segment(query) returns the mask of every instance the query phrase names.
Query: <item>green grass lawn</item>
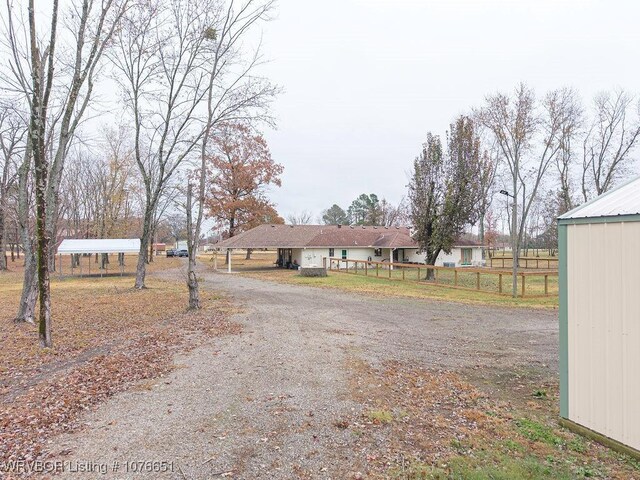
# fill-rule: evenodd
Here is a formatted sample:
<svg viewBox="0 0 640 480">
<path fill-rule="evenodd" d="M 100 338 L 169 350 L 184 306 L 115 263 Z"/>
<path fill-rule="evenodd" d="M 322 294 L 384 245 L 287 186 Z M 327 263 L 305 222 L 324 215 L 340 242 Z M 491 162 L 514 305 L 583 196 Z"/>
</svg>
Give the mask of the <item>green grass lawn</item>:
<svg viewBox="0 0 640 480">
<path fill-rule="evenodd" d="M 434 299 L 467 303 L 545 308 L 557 308 L 558 302 L 558 296 L 514 298 L 507 295 L 500 295 L 478 291 L 455 289 L 446 287 L 407 281 L 389 281 L 388 276 L 388 271 L 380 272 L 380 279 L 373 276 L 366 277 L 361 274 L 330 272 L 326 278 L 315 278 L 301 277 L 295 271 L 275 269 L 270 270 L 241 273 L 255 278 L 299 285 L 305 285 L 323 288 L 331 288 L 368 294 L 366 295 Z M 505 290 L 509 288 L 510 277 L 506 276 L 503 280 Z M 392 274 L 399 274 L 395 269 Z"/>
<path fill-rule="evenodd" d="M 397 264 L 392 271 L 382 265 L 376 270 L 375 266 L 364 269 L 364 264 L 359 264 L 357 269 L 350 265 L 348 274 L 391 280 L 401 280 L 413 282 L 424 282 L 428 267 L 403 267 Z M 468 271 L 464 269 L 458 269 L 457 274 L 451 269 L 440 269 L 435 271 L 437 276 L 437 282 L 433 279 L 432 283 L 448 286 L 457 286 L 462 288 L 477 289 L 478 273 L 474 271 Z M 499 293 L 500 273 L 502 274 L 502 293 L 511 292 L 512 284 L 511 272 L 499 272 L 495 270 L 486 269 L 486 272 L 479 273 L 479 290 L 492 293 Z M 545 279 L 543 275 L 528 275 L 525 281 L 525 295 L 545 295 Z M 550 295 L 558 295 L 558 279 L 557 274 L 549 274 L 547 280 L 547 288 Z M 518 292 L 521 293 L 521 281 L 522 277 L 518 276 Z"/>
</svg>

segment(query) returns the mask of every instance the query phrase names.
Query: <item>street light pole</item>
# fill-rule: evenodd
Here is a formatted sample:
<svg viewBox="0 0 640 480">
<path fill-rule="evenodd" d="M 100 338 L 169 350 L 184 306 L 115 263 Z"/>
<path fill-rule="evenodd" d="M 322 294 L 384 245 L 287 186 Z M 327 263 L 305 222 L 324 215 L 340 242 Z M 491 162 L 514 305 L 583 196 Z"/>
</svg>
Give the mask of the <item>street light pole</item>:
<svg viewBox="0 0 640 480">
<path fill-rule="evenodd" d="M 500 190 L 500 193 L 513 199 L 512 208 L 511 242 L 512 250 L 512 296 L 517 298 L 517 274 L 519 257 L 518 253 L 517 236 L 517 200 L 516 195 L 512 194 L 505 190 Z"/>
</svg>

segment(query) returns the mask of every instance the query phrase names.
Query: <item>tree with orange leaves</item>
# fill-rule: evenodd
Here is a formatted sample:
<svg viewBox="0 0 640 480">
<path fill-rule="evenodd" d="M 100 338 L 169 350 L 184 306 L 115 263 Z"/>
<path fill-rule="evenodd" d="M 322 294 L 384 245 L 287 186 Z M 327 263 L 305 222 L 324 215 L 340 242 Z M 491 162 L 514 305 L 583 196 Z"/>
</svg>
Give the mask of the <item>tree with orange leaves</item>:
<svg viewBox="0 0 640 480">
<path fill-rule="evenodd" d="M 273 160 L 265 140 L 261 135 L 254 132 L 245 124 L 237 123 L 226 123 L 218 127 L 212 143 L 213 151 L 209 158 L 208 173 L 211 179 L 208 183 L 206 203 L 208 216 L 215 219 L 226 228 L 230 237 L 263 223 L 285 223 L 278 214 L 273 203 L 266 197 L 266 189 L 271 185 L 281 186 L 280 176 L 285 168 Z"/>
</svg>

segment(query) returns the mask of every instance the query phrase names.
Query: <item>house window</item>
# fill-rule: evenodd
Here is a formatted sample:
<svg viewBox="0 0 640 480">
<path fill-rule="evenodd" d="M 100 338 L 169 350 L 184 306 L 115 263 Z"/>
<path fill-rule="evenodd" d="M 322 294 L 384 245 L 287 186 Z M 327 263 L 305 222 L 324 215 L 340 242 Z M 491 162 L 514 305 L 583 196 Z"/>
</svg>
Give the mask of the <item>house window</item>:
<svg viewBox="0 0 640 480">
<path fill-rule="evenodd" d="M 374 256 L 379 257 L 383 256 L 382 255 L 382 249 L 380 248 L 376 248 L 374 251 Z"/>
<path fill-rule="evenodd" d="M 334 257 L 335 253 L 334 248 L 329 248 L 329 257 L 332 258 Z"/>
<path fill-rule="evenodd" d="M 347 255 L 348 251 L 344 249 L 343 249 L 341 253 L 341 258 L 344 260 L 348 258 Z"/>
<path fill-rule="evenodd" d="M 472 262 L 472 249 L 470 248 L 462 248 L 461 251 L 462 255 L 461 264 L 464 265 L 470 265 Z"/>
</svg>

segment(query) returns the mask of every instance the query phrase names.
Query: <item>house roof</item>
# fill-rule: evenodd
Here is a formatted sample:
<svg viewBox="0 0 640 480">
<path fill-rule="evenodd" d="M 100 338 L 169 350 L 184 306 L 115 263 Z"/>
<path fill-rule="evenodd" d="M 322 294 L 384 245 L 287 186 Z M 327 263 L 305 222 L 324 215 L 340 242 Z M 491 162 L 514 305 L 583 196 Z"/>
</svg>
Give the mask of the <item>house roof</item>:
<svg viewBox="0 0 640 480">
<path fill-rule="evenodd" d="M 582 218 L 607 217 L 627 215 L 636 215 L 640 214 L 640 177 L 636 177 L 616 188 L 607 192 L 592 200 L 570 211 L 559 217 L 560 220 Z"/>
<path fill-rule="evenodd" d="M 417 248 L 417 243 L 410 237 L 408 227 L 354 226 L 322 225 L 284 225 L 264 224 L 215 244 L 219 248 L 295 248 L 318 247 L 359 247 L 392 248 L 404 247 Z"/>
<path fill-rule="evenodd" d="M 138 253 L 140 249 L 140 239 L 64 239 L 58 248 L 56 253 L 63 254 L 101 253 Z"/>
<path fill-rule="evenodd" d="M 412 238 L 408 227 L 360 226 L 316 225 L 282 225 L 264 224 L 215 244 L 216 248 L 271 248 L 352 247 L 389 248 L 419 248 L 418 243 Z M 479 244 L 470 245 L 471 242 L 461 240 L 454 246 L 479 246 Z"/>
</svg>

